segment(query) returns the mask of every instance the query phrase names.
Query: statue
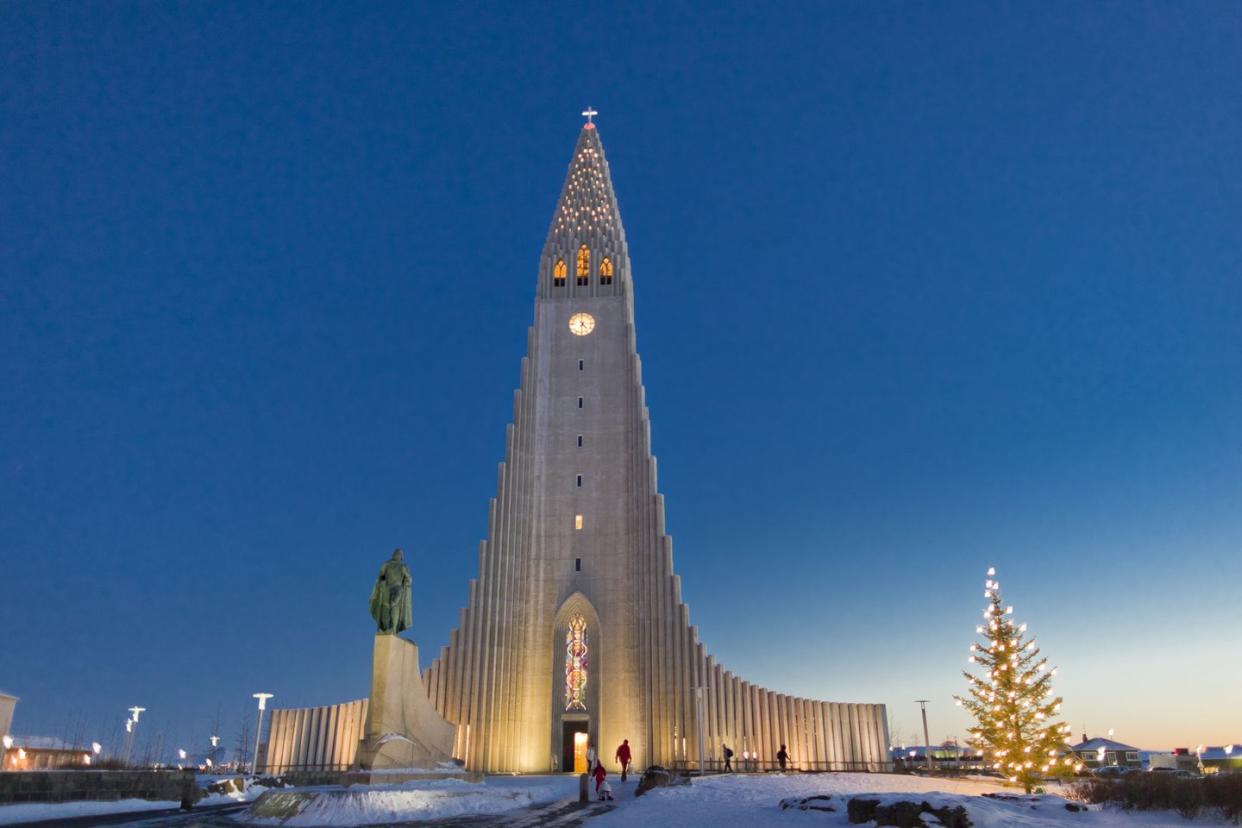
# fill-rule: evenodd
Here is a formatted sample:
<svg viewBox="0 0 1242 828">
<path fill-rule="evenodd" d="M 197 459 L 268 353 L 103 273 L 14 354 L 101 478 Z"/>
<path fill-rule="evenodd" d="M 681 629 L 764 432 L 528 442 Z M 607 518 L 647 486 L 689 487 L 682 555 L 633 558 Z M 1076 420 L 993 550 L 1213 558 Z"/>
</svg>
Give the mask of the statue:
<svg viewBox="0 0 1242 828">
<path fill-rule="evenodd" d="M 383 634 L 396 634 L 412 626 L 412 598 L 411 589 L 412 579 L 408 568 L 404 563 L 402 550 L 398 548 L 393 553 L 391 559 L 382 565 L 370 599 L 370 613 L 377 623 L 377 632 Z"/>
</svg>

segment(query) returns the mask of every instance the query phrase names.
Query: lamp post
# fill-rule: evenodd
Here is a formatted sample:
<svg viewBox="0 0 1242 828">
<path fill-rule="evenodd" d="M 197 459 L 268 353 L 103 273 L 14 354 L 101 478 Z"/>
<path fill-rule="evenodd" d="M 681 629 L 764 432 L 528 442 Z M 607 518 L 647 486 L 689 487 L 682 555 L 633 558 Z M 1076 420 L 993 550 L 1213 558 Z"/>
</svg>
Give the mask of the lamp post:
<svg viewBox="0 0 1242 828">
<path fill-rule="evenodd" d="M 136 729 L 141 713 L 146 711 L 146 708 L 135 706 L 128 709 L 131 715 L 126 722 L 127 741 L 126 754 L 126 763 L 128 766 L 131 762 Z"/>
<path fill-rule="evenodd" d="M 926 699 L 914 700 L 920 704 L 924 734 L 925 749 L 929 774 L 933 772 L 933 764 L 931 752 L 930 740 L 928 730 L 926 711 L 926 704 L 930 701 Z"/>
<path fill-rule="evenodd" d="M 273 698 L 275 694 L 260 692 L 251 695 L 258 700 L 258 720 L 256 728 L 254 754 L 252 758 L 251 773 L 254 776 L 257 772 L 257 757 L 260 741 L 261 731 L 264 713 L 267 699 Z"/>
</svg>

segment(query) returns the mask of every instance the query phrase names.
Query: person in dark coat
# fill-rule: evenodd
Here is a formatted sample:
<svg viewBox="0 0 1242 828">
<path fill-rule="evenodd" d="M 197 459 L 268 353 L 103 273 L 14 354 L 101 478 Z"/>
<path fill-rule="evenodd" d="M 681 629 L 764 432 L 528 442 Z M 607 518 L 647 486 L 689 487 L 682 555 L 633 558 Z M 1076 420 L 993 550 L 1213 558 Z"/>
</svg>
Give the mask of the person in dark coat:
<svg viewBox="0 0 1242 828">
<path fill-rule="evenodd" d="M 625 739 L 617 749 L 615 757 L 622 769 L 621 781 L 626 782 L 628 774 L 628 768 L 631 762 L 631 750 L 628 744 L 628 739 Z"/>
<path fill-rule="evenodd" d="M 787 763 L 789 756 L 786 749 L 786 745 L 781 744 L 780 749 L 776 755 L 776 757 L 779 763 L 780 769 L 783 773 L 786 769 Z"/>
<path fill-rule="evenodd" d="M 731 759 L 734 753 L 726 744 L 722 744 L 724 761 L 724 772 L 732 772 Z"/>
</svg>

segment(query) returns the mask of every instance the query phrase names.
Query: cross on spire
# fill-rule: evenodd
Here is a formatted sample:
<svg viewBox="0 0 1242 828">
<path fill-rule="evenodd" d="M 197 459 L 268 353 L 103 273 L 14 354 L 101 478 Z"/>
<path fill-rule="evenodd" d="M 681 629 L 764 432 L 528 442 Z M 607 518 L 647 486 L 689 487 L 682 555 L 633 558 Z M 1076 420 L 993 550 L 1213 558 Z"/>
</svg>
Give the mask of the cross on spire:
<svg viewBox="0 0 1242 828">
<path fill-rule="evenodd" d="M 586 117 L 588 124 L 593 124 L 593 117 L 599 114 L 596 110 L 589 106 L 588 106 L 586 110 L 582 112 L 582 116 Z"/>
</svg>

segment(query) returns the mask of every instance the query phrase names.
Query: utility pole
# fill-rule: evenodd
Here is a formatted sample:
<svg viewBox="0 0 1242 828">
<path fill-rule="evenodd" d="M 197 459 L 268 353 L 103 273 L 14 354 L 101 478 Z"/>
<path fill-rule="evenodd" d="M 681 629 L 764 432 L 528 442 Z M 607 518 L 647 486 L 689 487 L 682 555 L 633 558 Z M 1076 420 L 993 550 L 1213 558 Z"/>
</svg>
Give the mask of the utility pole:
<svg viewBox="0 0 1242 828">
<path fill-rule="evenodd" d="M 930 741 L 928 733 L 928 728 L 926 712 L 926 705 L 929 700 L 925 699 L 920 699 L 915 702 L 920 704 L 922 719 L 926 755 L 928 771 L 930 773 L 934 772 Z"/>
</svg>

